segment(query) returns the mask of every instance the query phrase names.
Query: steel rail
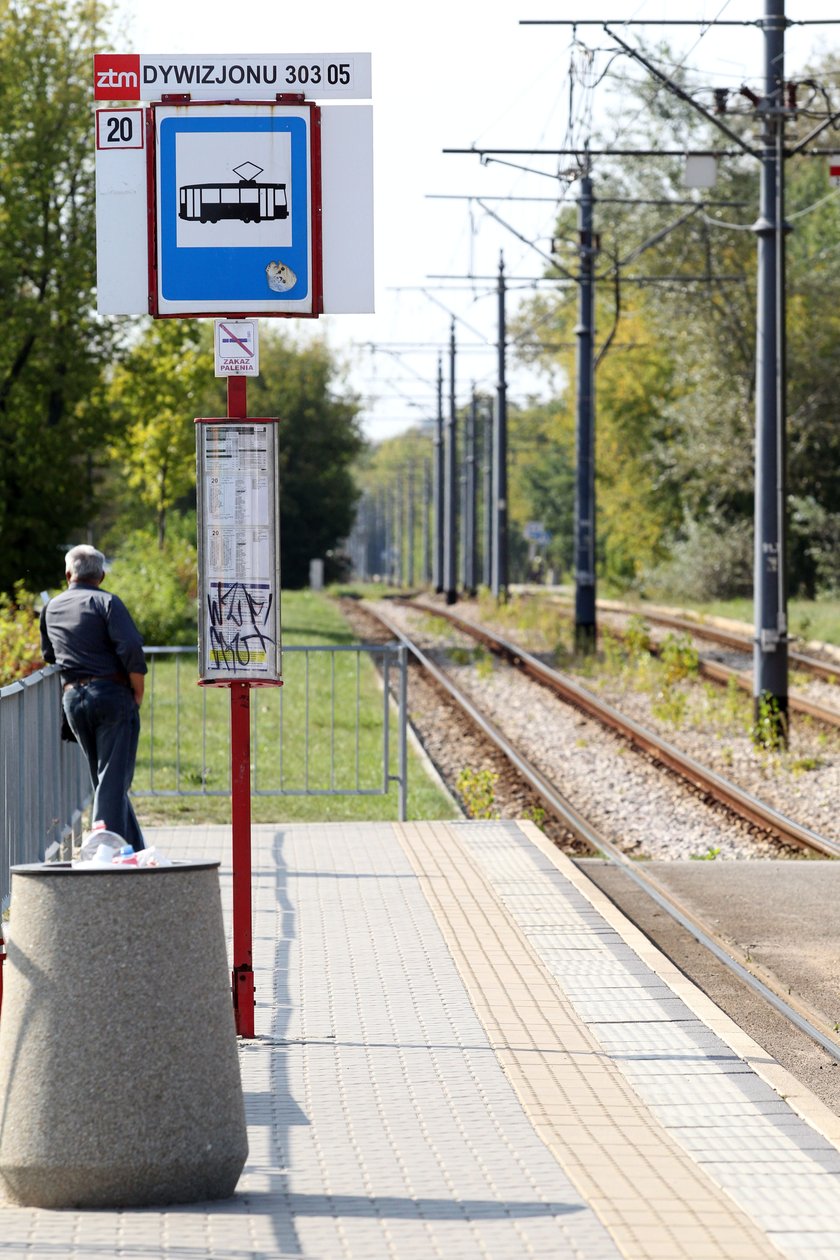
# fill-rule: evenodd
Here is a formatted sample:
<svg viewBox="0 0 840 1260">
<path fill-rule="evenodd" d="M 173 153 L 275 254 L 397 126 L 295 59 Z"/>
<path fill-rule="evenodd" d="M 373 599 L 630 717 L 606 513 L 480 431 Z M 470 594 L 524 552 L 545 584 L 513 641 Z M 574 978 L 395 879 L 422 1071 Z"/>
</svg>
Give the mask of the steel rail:
<svg viewBox="0 0 840 1260">
<path fill-rule="evenodd" d="M 703 638 L 749 653 L 752 645 L 746 637 L 712 627 L 707 632 L 705 627 L 698 627 L 694 622 L 677 618 L 668 614 L 645 614 L 644 619 L 654 624 L 666 625 L 683 630 L 699 638 Z M 700 657 L 698 664 L 699 673 L 719 683 L 728 683 L 732 678 L 742 690 L 752 693 L 752 677 L 732 667 Z M 840 727 L 840 711 L 817 704 L 792 692 L 787 699 L 790 710 L 812 718 L 827 726 Z M 802 659 L 815 662 L 823 676 L 829 680 L 835 680 L 831 664 L 807 657 Z M 633 612 L 620 605 L 598 601 L 598 607 L 611 612 L 632 616 Z M 660 646 L 652 643 L 648 649 L 657 656 L 660 652 Z M 561 615 L 565 618 L 571 618 L 572 612 L 563 608 Z M 836 677 L 840 682 L 840 669 Z M 818 670 L 809 670 L 816 675 Z"/>
<path fill-rule="evenodd" d="M 522 756 L 495 725 L 449 677 L 430 660 L 405 632 L 380 611 L 366 610 L 403 643 L 423 668 L 499 750 L 551 811 L 572 834 L 617 866 L 661 908 L 744 983 L 781 1015 L 821 1047 L 835 1060 L 840 1060 L 840 1046 L 827 1032 L 828 1027 L 816 1012 L 790 995 L 785 996 L 776 988 L 775 978 L 767 975 L 762 979 L 732 955 L 720 937 L 693 915 L 678 898 L 653 876 L 640 870 L 636 863 L 597 831 L 535 766 Z M 428 613 L 426 605 L 416 605 Z"/>
<path fill-rule="evenodd" d="M 840 843 L 822 835 L 788 817 L 680 751 L 653 732 L 606 703 L 575 681 L 548 666 L 519 646 L 465 618 L 436 606 L 404 601 L 405 605 L 449 621 L 464 632 L 480 641 L 494 653 L 504 655 L 514 665 L 549 688 L 567 702 L 623 736 L 653 759 L 669 768 L 682 778 L 747 820 L 780 837 L 830 857 L 840 857 Z"/>
<path fill-rule="evenodd" d="M 753 639 L 747 635 L 672 614 L 635 609 L 610 601 L 598 600 L 597 607 L 605 611 L 630 616 L 637 615 L 654 624 L 666 626 L 751 654 L 753 649 Z M 802 670 L 831 682 L 840 683 L 840 666 L 807 654 L 791 650 L 788 654 L 788 659 Z"/>
<path fill-rule="evenodd" d="M 726 683 L 733 679 L 741 689 L 752 693 L 752 678 L 734 668 L 715 661 L 706 660 L 701 657 L 698 663 L 698 672 L 716 682 Z M 840 712 L 817 704 L 793 693 L 788 696 L 789 710 L 800 713 L 828 726 L 840 727 Z"/>
</svg>

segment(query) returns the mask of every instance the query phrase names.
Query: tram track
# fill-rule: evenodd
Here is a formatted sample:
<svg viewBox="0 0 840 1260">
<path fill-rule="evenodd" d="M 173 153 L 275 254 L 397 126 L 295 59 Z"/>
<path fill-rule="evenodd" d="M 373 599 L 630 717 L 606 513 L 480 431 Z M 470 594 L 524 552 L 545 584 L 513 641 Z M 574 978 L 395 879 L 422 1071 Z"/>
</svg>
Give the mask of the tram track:
<svg viewBox="0 0 840 1260">
<path fill-rule="evenodd" d="M 625 617 L 639 616 L 652 625 L 663 627 L 720 645 L 751 657 L 753 650 L 753 641 L 750 636 L 708 622 L 680 616 L 657 609 L 636 609 L 616 602 L 598 600 L 598 611 Z M 789 648 L 788 657 L 789 663 L 802 672 L 834 684 L 840 684 L 840 665 L 813 655 Z M 568 616 L 572 615 L 571 605 L 567 608 L 563 602 L 555 598 L 551 601 Z"/>
<path fill-rule="evenodd" d="M 572 679 L 542 662 L 536 656 L 485 627 L 445 609 L 411 601 L 403 601 L 406 606 L 444 619 L 549 689 L 566 703 L 570 704 L 626 739 L 642 752 L 745 820 L 776 835 L 785 842 L 799 845 L 823 856 L 840 858 L 840 843 L 788 817 L 675 747 L 651 730 L 623 714 Z"/>
<path fill-rule="evenodd" d="M 380 610 L 367 606 L 364 616 L 373 616 L 388 634 L 406 643 L 414 661 L 455 706 L 481 731 L 481 735 L 500 753 L 566 832 L 615 869 L 642 895 L 642 900 L 662 911 L 678 933 L 682 932 L 756 997 L 775 1012 L 782 1025 L 794 1028 L 833 1062 L 840 1062 L 840 1044 L 830 1023 L 821 1013 L 800 1000 L 773 974 L 752 961 L 735 958 L 730 943 L 699 916 L 653 873 L 636 862 L 592 824 L 557 788 L 499 729 L 444 671 L 433 662 L 402 628 Z M 522 651 L 509 645 L 517 654 Z"/>
<path fill-rule="evenodd" d="M 735 956 L 729 943 L 709 923 L 704 921 L 661 880 L 626 854 L 564 796 L 545 774 L 528 759 L 481 710 L 479 706 L 412 640 L 411 636 L 381 610 L 367 607 L 365 612 L 376 620 L 391 635 L 407 645 L 414 660 L 451 702 L 458 707 L 504 757 L 564 829 L 583 844 L 587 850 L 601 857 L 618 870 L 679 928 L 686 933 L 784 1021 L 821 1049 L 834 1062 L 840 1061 L 840 1045 L 829 1022 L 817 1011 L 791 994 L 773 974 L 755 963 Z M 508 643 L 507 648 L 522 657 L 521 650 Z M 451 615 L 453 625 L 465 620 Z M 795 823 L 790 837 L 802 829 Z M 830 848 L 835 843 L 818 836 Z M 427 614 L 430 608 L 420 605 Z"/>
<path fill-rule="evenodd" d="M 735 667 L 701 654 L 698 655 L 697 671 L 700 676 L 724 687 L 731 684 L 752 695 L 753 682 L 750 670 L 752 643 L 748 636 L 665 613 L 651 613 L 646 609 L 641 613 L 615 603 L 599 601 L 599 612 L 613 618 L 642 617 L 646 624 L 674 630 L 691 638 L 719 645 L 731 653 L 743 654 L 746 659 L 743 667 Z M 807 717 L 827 728 L 840 729 L 840 711 L 791 690 L 788 696 L 788 708 L 790 713 Z M 840 667 L 812 656 L 790 651 L 789 660 L 799 671 L 825 684 L 840 685 Z M 550 602 L 564 620 L 571 621 L 572 610 L 553 597 Z M 651 638 L 649 648 L 652 655 L 661 655 L 662 644 Z M 609 631 L 621 640 L 626 636 L 611 621 Z M 603 626 L 599 623 L 598 632 L 600 640 Z"/>
</svg>

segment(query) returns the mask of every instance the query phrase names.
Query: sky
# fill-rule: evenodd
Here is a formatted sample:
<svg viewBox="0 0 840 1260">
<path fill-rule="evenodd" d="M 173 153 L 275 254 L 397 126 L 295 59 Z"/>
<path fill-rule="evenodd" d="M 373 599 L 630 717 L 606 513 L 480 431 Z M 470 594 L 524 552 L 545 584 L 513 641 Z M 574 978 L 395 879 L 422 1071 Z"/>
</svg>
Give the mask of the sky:
<svg viewBox="0 0 840 1260">
<path fill-rule="evenodd" d="M 532 293 L 546 263 L 559 194 L 575 199 L 575 188 L 557 177 L 562 158 L 503 157 L 484 166 L 475 155 L 444 154 L 444 149 L 484 148 L 555 149 L 583 142 L 593 124 L 603 128 L 618 148 L 630 107 L 618 78 L 607 79 L 589 91 L 570 86 L 570 64 L 582 69 L 586 48 L 595 50 L 595 73 L 606 67 L 609 40 L 600 26 L 578 26 L 574 51 L 572 27 L 522 24 L 581 14 L 582 6 L 539 0 L 429 0 L 411 7 L 374 0 L 318 0 L 317 4 L 253 0 L 241 7 L 226 0 L 118 0 L 119 27 L 111 51 L 146 53 L 370 53 L 373 59 L 375 314 L 283 321 L 284 330 L 299 338 L 322 337 L 348 369 L 348 384 L 363 397 L 363 430 L 374 443 L 431 420 L 436 415 L 438 358 L 443 355 L 446 397 L 448 389 L 450 325 L 456 319 L 456 401 L 466 403 L 474 387 L 488 393 L 496 387 L 496 278 L 502 253 L 509 282 L 508 314 Z M 737 89 L 743 82 L 759 88 L 763 70 L 763 36 L 756 26 L 623 27 L 622 37 L 632 44 L 668 37 L 676 62 L 696 68 L 702 82 Z M 840 47 L 840 25 L 790 27 L 786 37 L 786 71 L 791 77 L 825 47 Z M 753 23 L 763 15 L 764 0 L 692 0 L 678 9 L 681 19 Z M 592 18 L 659 21 L 675 12 L 667 0 L 599 0 L 583 10 Z M 559 384 L 509 361 L 509 398 L 550 397 Z M 787 18 L 799 22 L 838 17 L 835 0 L 787 0 Z M 620 77 L 629 71 L 626 57 L 611 67 Z"/>
</svg>

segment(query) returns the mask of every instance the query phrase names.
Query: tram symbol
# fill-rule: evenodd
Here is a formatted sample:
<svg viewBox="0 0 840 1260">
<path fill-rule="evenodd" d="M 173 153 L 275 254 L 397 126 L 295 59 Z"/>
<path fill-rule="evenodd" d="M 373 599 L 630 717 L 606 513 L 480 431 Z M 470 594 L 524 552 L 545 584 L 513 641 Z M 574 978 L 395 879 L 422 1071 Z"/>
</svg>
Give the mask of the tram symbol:
<svg viewBox="0 0 840 1260">
<path fill-rule="evenodd" d="M 247 161 L 232 170 L 239 176 L 239 182 L 210 182 L 184 185 L 179 188 L 179 218 L 183 220 L 216 223 L 222 220 L 238 220 L 244 223 L 258 223 L 265 220 L 287 219 L 289 214 L 286 183 L 256 183 L 257 178 L 265 169 Z"/>
</svg>

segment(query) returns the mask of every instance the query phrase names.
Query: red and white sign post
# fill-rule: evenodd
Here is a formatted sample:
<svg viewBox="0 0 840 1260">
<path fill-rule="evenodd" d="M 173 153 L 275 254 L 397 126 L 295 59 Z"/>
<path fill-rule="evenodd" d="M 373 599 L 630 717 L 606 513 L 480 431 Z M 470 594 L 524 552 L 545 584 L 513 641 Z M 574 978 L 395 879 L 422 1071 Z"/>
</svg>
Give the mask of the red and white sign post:
<svg viewBox="0 0 840 1260">
<path fill-rule="evenodd" d="M 370 54 L 163 56 L 108 54 L 94 58 L 95 99 L 113 103 L 96 111 L 96 154 L 98 307 L 101 314 L 150 314 L 157 318 L 215 318 L 216 376 L 227 376 L 227 417 L 196 420 L 197 460 L 200 685 L 230 688 L 233 915 L 232 993 L 237 1034 L 254 1037 L 255 1007 L 252 931 L 250 688 L 282 685 L 281 664 L 278 450 L 277 420 L 247 418 L 246 376 L 258 374 L 258 325 L 244 316 L 318 317 L 322 313 L 367 313 L 373 311 L 372 120 L 369 106 L 321 107 L 319 99 L 370 97 Z M 114 107 L 114 102 L 149 102 L 132 108 Z"/>
</svg>

